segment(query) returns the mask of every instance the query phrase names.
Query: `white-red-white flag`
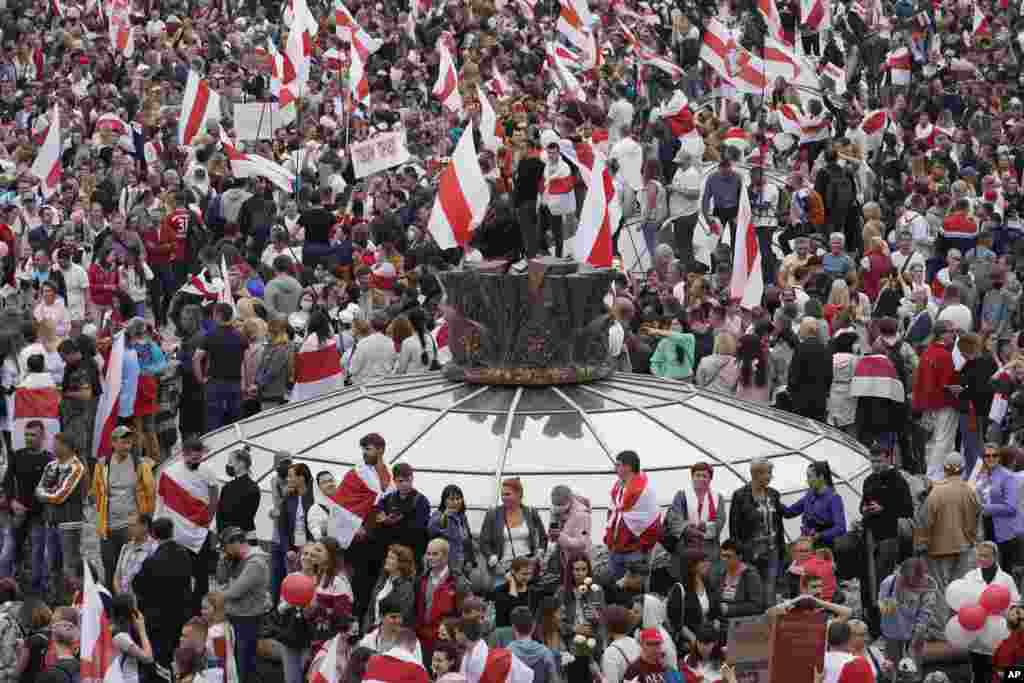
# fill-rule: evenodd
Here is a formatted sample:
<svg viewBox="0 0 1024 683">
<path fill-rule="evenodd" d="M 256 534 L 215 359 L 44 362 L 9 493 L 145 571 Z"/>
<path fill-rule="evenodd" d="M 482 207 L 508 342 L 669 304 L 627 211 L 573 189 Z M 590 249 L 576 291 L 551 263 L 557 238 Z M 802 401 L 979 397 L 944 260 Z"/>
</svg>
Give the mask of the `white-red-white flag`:
<svg viewBox="0 0 1024 683">
<path fill-rule="evenodd" d="M 83 598 L 80 621 L 80 678 L 83 683 L 102 683 L 106 680 L 114 658 L 114 650 L 111 627 L 102 598 L 103 593 L 110 594 L 97 582 L 87 561 L 83 566 L 83 585 L 82 592 Z"/>
<path fill-rule="evenodd" d="M 119 398 L 121 389 L 125 347 L 124 333 L 122 332 L 115 337 L 106 369 L 103 385 L 103 392 L 99 399 L 93 427 L 92 456 L 94 460 L 102 459 L 108 457 L 111 452 L 111 434 L 117 423 Z"/>
<path fill-rule="evenodd" d="M 385 654 L 375 655 L 370 658 L 362 679 L 364 683 L 429 683 L 430 679 L 423 666 L 416 661 L 412 655 L 399 648 L 393 648 Z M 480 683 L 488 683 L 481 676 Z"/>
<path fill-rule="evenodd" d="M 467 244 L 473 230 L 484 220 L 490 201 L 491 191 L 480 166 L 473 138 L 473 126 L 469 125 L 463 132 L 447 168 L 442 172 L 433 209 L 427 227 L 440 249 L 448 249 Z"/>
<path fill-rule="evenodd" d="M 486 662 L 480 678 L 480 683 L 532 683 L 534 679 L 534 671 L 506 648 L 493 648 L 488 651 Z"/>
<path fill-rule="evenodd" d="M 847 76 L 845 68 L 830 62 L 823 62 L 820 67 L 820 71 L 821 81 L 823 88 L 831 88 L 837 96 L 843 95 L 847 90 Z"/>
<path fill-rule="evenodd" d="M 300 30 L 294 25 L 289 31 L 285 46 L 285 53 L 293 65 L 295 73 L 295 91 L 301 94 L 308 81 L 311 69 L 312 50 L 313 38 L 309 32 Z M 290 84 L 285 81 L 285 85 Z"/>
<path fill-rule="evenodd" d="M 438 42 L 438 49 L 440 53 L 440 58 L 438 76 L 432 90 L 433 96 L 440 101 L 445 108 L 451 112 L 461 113 L 463 109 L 463 103 L 458 82 L 458 72 L 446 41 L 442 40 Z"/>
<path fill-rule="evenodd" d="M 801 16 L 802 24 L 807 32 L 812 33 L 817 33 L 822 29 L 827 28 L 830 24 L 830 0 L 801 0 Z"/>
<path fill-rule="evenodd" d="M 338 683 L 339 679 L 337 655 L 338 642 L 341 635 L 340 633 L 324 645 L 324 655 L 320 660 L 316 668 L 310 674 L 310 683 Z"/>
<path fill-rule="evenodd" d="M 578 80 L 568 67 L 557 45 L 549 42 L 546 47 L 546 68 L 551 73 L 556 86 L 561 92 L 575 100 L 585 101 L 585 94 Z"/>
<path fill-rule="evenodd" d="M 61 156 L 62 152 L 61 129 L 59 118 L 59 108 L 55 106 L 53 112 L 53 116 L 44 142 L 38 153 L 30 170 L 31 174 L 40 180 L 40 191 L 44 198 L 48 198 L 58 190 L 62 177 L 62 169 Z"/>
<path fill-rule="evenodd" d="M 319 29 L 319 25 L 312 13 L 306 0 L 291 0 L 286 6 L 283 17 L 284 23 L 289 29 L 296 28 L 301 31 L 308 33 L 311 39 L 316 37 Z"/>
<path fill-rule="evenodd" d="M 614 229 L 611 223 L 612 213 L 609 206 L 614 196 L 613 184 L 602 155 L 596 155 L 589 176 L 588 190 L 582 208 L 575 237 L 574 252 L 576 258 L 597 267 L 611 267 L 613 259 L 612 233 Z M 582 167 L 581 174 L 586 174 Z"/>
<path fill-rule="evenodd" d="M 771 89 L 764 60 L 741 47 L 736 60 L 736 67 L 731 81 L 738 92 L 762 95 Z"/>
<path fill-rule="evenodd" d="M 886 129 L 888 122 L 888 114 L 886 109 L 878 109 L 865 113 L 860 127 L 861 131 L 868 137 L 881 137 Z"/>
<path fill-rule="evenodd" d="M 50 378 L 49 386 L 19 386 L 14 391 L 14 404 L 13 427 L 11 437 L 14 450 L 19 450 L 25 446 L 25 430 L 28 423 L 37 421 L 43 424 L 45 433 L 43 448 L 52 453 L 54 437 L 60 430 L 59 407 L 61 399 L 60 393 Z"/>
<path fill-rule="evenodd" d="M 388 477 L 383 483 L 380 475 L 375 468 L 362 464 L 348 471 L 332 497 L 328 499 L 329 513 L 329 526 L 331 533 L 338 541 L 342 548 L 348 548 L 356 534 L 362 527 L 367 517 L 372 514 L 379 498 L 390 488 L 391 482 L 386 468 L 381 472 Z"/>
<path fill-rule="evenodd" d="M 200 132 L 205 130 L 208 119 L 219 119 L 221 111 L 220 106 L 220 97 L 210 86 L 207 80 L 200 77 L 196 71 L 190 70 L 183 97 L 178 125 L 178 144 L 184 146 L 190 145 L 192 141 Z"/>
<path fill-rule="evenodd" d="M 157 508 L 155 517 L 165 516 L 171 519 L 174 526 L 174 540 L 197 554 L 202 548 L 209 534 L 209 526 L 215 514 L 211 502 L 209 481 L 188 468 L 182 459 L 162 467 L 157 484 Z"/>
<path fill-rule="evenodd" d="M 225 285 L 221 290 L 218 297 L 218 302 L 229 304 L 233 310 L 235 306 L 234 295 L 230 282 L 230 274 L 224 254 L 222 252 L 221 259 L 221 275 Z"/>
<path fill-rule="evenodd" d="M 477 88 L 478 99 L 480 107 L 480 124 L 481 140 L 484 147 L 492 152 L 496 152 L 501 146 L 501 136 L 498 120 L 495 111 L 485 93 L 478 83 Z"/>
<path fill-rule="evenodd" d="M 800 62 L 792 48 L 781 41 L 766 36 L 764 47 L 763 57 L 765 66 L 765 71 L 770 83 L 775 83 L 777 78 L 783 78 L 787 83 L 796 81 L 801 71 Z"/>
<path fill-rule="evenodd" d="M 731 55 L 735 48 L 735 41 L 729 29 L 721 21 L 713 17 L 708 20 L 706 24 L 699 56 L 704 61 L 726 81 L 731 81 L 732 76 L 730 67 Z"/>
<path fill-rule="evenodd" d="M 764 290 L 764 282 L 759 245 L 754 224 L 747 185 L 743 184 L 740 190 L 739 206 L 737 216 L 736 243 L 733 247 L 733 270 L 731 282 L 731 297 L 740 299 L 740 306 L 748 310 L 760 305 Z"/>
<path fill-rule="evenodd" d="M 375 42 L 368 45 L 364 41 L 364 31 L 352 32 L 350 48 L 349 85 L 352 101 L 360 105 L 368 106 L 370 102 L 370 92 L 367 71 L 368 60 L 373 51 L 379 48 L 379 42 Z"/>
<path fill-rule="evenodd" d="M 221 135 L 222 148 L 230 163 L 232 173 L 236 178 L 263 177 L 286 193 L 294 193 L 296 175 L 283 166 L 259 155 L 241 152 L 221 128 Z"/>
<path fill-rule="evenodd" d="M 344 388 L 344 374 L 336 337 L 322 342 L 318 348 L 301 351 L 295 355 L 294 365 L 295 381 L 290 400 L 296 402 L 321 396 Z"/>
</svg>

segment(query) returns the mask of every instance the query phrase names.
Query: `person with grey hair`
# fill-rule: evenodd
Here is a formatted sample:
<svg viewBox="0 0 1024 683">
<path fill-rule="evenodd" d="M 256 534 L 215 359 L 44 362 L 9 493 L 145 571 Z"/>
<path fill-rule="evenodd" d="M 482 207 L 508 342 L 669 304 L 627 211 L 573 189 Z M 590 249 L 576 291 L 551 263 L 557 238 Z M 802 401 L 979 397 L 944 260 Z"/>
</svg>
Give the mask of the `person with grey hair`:
<svg viewBox="0 0 1024 683">
<path fill-rule="evenodd" d="M 687 271 L 692 267 L 694 255 L 693 246 L 694 233 L 699 216 L 701 189 L 701 174 L 691 153 L 681 148 L 675 159 L 677 169 L 673 177 L 670 192 L 670 214 L 677 217 L 673 225 L 673 231 L 676 255 Z"/>
<path fill-rule="evenodd" d="M 766 458 L 754 458 L 750 463 L 750 483 L 739 489 L 733 494 L 728 515 L 730 538 L 735 540 L 744 561 L 754 566 L 760 576 L 764 595 L 763 605 L 773 605 L 777 602 L 776 585 L 784 542 L 782 522 L 783 512 L 780 493 L 769 485 L 773 476 L 773 463 Z"/>
<path fill-rule="evenodd" d="M 928 553 L 929 574 L 937 581 L 940 595 L 944 595 L 948 584 L 964 574 L 972 546 L 977 537 L 981 506 L 978 496 L 973 487 L 961 477 L 965 461 L 957 451 L 946 454 L 943 465 L 944 478 L 934 483 L 921 509 L 919 524 L 919 533 L 915 533 L 915 542 Z M 940 620 L 944 624 L 947 614 Z"/>
</svg>

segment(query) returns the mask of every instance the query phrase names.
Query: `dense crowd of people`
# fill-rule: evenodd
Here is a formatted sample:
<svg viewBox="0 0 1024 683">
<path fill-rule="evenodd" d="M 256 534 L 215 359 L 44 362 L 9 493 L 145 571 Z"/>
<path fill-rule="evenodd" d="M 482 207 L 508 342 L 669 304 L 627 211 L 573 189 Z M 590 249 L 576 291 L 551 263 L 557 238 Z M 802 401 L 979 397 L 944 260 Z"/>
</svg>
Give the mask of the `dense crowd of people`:
<svg viewBox="0 0 1024 683">
<path fill-rule="evenodd" d="M 785 0 L 656 3 L 621 0 L 390 2 L 107 0 L 7 1 L 0 11 L 0 418 L 0 682 L 135 681 L 465 681 L 645 683 L 746 680 L 727 663 L 730 624 L 807 609 L 826 614 L 828 651 L 816 676 L 827 683 L 956 680 L 955 654 L 967 649 L 973 683 L 990 683 L 1024 660 L 1024 609 L 1020 603 L 1024 526 L 1024 238 L 1021 7 L 1009 2 Z M 644 440 L 616 457 L 617 482 L 607 501 L 590 501 L 566 485 L 529 493 L 516 477 L 502 481 L 501 503 L 472 526 L 458 485 L 430 500 L 416 489 L 409 464 L 385 465 L 386 434 L 365 434 L 361 467 L 315 472 L 288 452 L 278 453 L 267 499 L 251 476 L 252 454 L 235 451 L 224 474 L 208 469 L 203 435 L 268 409 L 396 374 L 435 372 L 451 359 L 442 271 L 486 260 L 517 270 L 543 254 L 616 270 L 609 298 L 608 362 L 621 371 L 656 375 L 825 423 L 863 445 L 871 460 L 858 511 L 845 508 L 827 458 L 807 466 L 807 493 L 789 505 L 772 485 L 772 461 L 752 455 L 747 485 L 722 491 L 711 462 L 691 465 L 692 483 L 659 510 L 657 473 L 643 471 Z M 965 640 L 953 595 L 961 583 L 1004 587 L 1012 599 L 997 625 Z M 84 606 L 100 585 L 112 661 L 97 656 L 97 615 Z M 255 536 L 261 505 L 273 521 L 272 539 Z M 594 528 L 591 505 L 609 509 L 607 529 Z M 353 518 L 354 489 L 371 494 L 369 505 Z M 786 537 L 782 520 L 799 518 L 799 538 Z M 254 126 L 251 103 L 266 104 Z"/>
</svg>

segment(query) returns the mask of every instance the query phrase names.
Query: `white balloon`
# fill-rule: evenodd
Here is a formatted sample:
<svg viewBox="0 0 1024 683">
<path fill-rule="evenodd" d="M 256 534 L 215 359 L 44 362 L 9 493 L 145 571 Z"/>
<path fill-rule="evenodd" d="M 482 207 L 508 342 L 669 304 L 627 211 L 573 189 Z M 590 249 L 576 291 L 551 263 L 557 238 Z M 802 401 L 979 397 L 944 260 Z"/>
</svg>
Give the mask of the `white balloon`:
<svg viewBox="0 0 1024 683">
<path fill-rule="evenodd" d="M 948 584 L 945 594 L 946 602 L 953 611 L 957 612 L 964 606 L 972 603 L 970 585 L 965 579 L 958 579 Z"/>
<path fill-rule="evenodd" d="M 948 642 L 955 647 L 962 648 L 967 648 L 976 640 L 980 631 L 971 632 L 964 629 L 960 624 L 957 616 L 953 615 L 945 627 L 945 634 Z"/>
<path fill-rule="evenodd" d="M 1005 617 L 990 615 L 985 624 L 978 637 L 979 643 L 987 648 L 994 650 L 1004 640 L 1008 637 L 1009 633 Z"/>
</svg>

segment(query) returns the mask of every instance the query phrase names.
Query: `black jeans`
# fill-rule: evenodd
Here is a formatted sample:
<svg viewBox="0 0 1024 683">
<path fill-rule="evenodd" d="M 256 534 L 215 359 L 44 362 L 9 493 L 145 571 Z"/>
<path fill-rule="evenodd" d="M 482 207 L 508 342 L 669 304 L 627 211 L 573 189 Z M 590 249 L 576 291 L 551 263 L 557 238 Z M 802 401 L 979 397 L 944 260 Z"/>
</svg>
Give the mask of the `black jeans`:
<svg viewBox="0 0 1024 683">
<path fill-rule="evenodd" d="M 694 256 L 693 241 L 695 229 L 698 222 L 699 212 L 695 212 L 694 214 L 678 218 L 674 223 L 673 228 L 676 256 L 682 263 L 687 272 L 691 272 Z"/>
<path fill-rule="evenodd" d="M 969 654 L 973 683 L 990 683 L 992 680 L 992 656 L 971 652 Z"/>
<path fill-rule="evenodd" d="M 738 206 L 729 208 L 716 208 L 712 214 L 721 222 L 724 229 L 728 225 L 730 237 L 730 250 L 734 250 L 736 243 Z"/>
<path fill-rule="evenodd" d="M 234 616 L 228 619 L 234 631 L 236 647 L 235 654 L 240 681 L 246 681 L 251 680 L 251 676 L 255 669 L 259 631 L 262 616 L 248 616 L 244 617 Z"/>
<path fill-rule="evenodd" d="M 555 256 L 560 258 L 563 254 L 564 237 L 563 230 L 563 217 L 552 215 L 546 207 L 540 209 L 540 218 L 541 232 L 551 231 L 555 249 Z"/>
<path fill-rule="evenodd" d="M 538 225 L 537 207 L 535 201 L 529 201 L 518 205 L 516 208 L 516 214 L 522 238 L 522 242 L 525 254 L 525 258 L 530 259 L 538 254 L 540 241 Z"/>
<path fill-rule="evenodd" d="M 193 559 L 192 573 L 193 577 L 192 615 L 200 614 L 202 600 L 209 591 L 209 577 L 217 559 L 213 546 L 213 536 L 211 532 L 198 553 L 191 552 Z"/>
<path fill-rule="evenodd" d="M 113 592 L 115 589 L 113 580 L 116 567 L 121 551 L 128 539 L 128 528 L 121 528 L 116 530 L 108 530 L 108 535 L 106 539 L 101 539 L 101 555 L 104 566 L 106 580 L 106 584 Z"/>
</svg>

